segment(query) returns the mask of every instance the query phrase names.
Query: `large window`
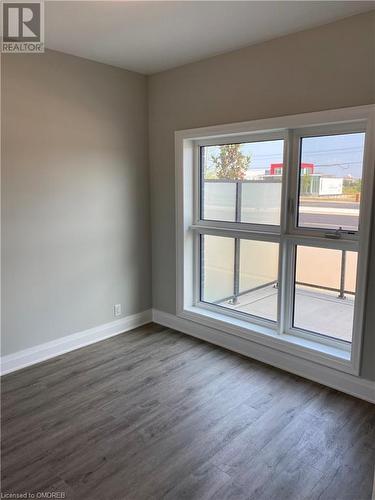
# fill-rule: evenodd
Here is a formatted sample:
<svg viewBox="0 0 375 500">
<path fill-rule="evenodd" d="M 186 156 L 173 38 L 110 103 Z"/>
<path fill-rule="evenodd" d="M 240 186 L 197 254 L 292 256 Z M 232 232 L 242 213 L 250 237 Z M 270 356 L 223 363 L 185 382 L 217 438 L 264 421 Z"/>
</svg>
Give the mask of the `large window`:
<svg viewBox="0 0 375 500">
<path fill-rule="evenodd" d="M 351 119 L 334 120 L 322 113 L 321 119 L 285 119 L 285 127 L 274 126 L 272 121 L 263 121 L 257 131 L 252 123 L 247 134 L 245 124 L 238 135 L 229 130 L 213 137 L 189 138 L 191 156 L 184 150 L 184 170 L 181 178 L 183 201 L 182 205 L 180 243 L 183 258 L 179 270 L 185 279 L 179 281 L 180 312 L 190 311 L 230 324 L 244 332 L 244 324 L 252 332 L 291 342 L 295 339 L 303 346 L 319 350 L 319 344 L 328 357 L 334 352 L 344 352 L 351 363 L 359 355 L 362 324 L 372 186 L 371 162 L 365 160 L 370 146 L 367 117 Z M 191 172 L 186 166 L 190 162 Z"/>
</svg>

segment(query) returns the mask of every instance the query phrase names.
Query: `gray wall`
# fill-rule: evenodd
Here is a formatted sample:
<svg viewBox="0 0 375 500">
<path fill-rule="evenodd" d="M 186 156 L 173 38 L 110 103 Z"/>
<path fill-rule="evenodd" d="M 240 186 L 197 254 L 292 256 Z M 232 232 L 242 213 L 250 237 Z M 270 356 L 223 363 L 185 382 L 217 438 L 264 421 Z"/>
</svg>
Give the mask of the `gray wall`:
<svg viewBox="0 0 375 500">
<path fill-rule="evenodd" d="M 141 75 L 53 51 L 48 51 L 43 55 L 11 55 L 2 57 L 2 234 L 3 250 L 2 355 L 6 354 L 114 320 L 112 306 L 121 302 L 124 316 L 148 309 L 151 305 L 149 202 L 147 139 L 147 79 Z"/>
<path fill-rule="evenodd" d="M 174 314 L 176 306 L 175 271 L 175 214 L 174 131 L 189 128 L 272 117 L 314 111 L 375 103 L 375 12 L 349 18 L 321 27 L 291 35 L 155 75 L 149 79 L 149 115 L 153 265 L 153 307 Z M 375 345 L 375 240 L 372 249 L 371 275 L 368 299 L 368 309 L 362 370 L 362 376 L 375 379 L 374 351 Z"/>
</svg>

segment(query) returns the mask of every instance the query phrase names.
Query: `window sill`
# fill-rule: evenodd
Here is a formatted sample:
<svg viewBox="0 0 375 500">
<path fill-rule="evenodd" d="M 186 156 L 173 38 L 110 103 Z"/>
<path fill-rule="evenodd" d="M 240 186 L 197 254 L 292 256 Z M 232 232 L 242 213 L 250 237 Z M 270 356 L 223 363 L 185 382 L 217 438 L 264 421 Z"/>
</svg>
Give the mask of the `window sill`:
<svg viewBox="0 0 375 500">
<path fill-rule="evenodd" d="M 229 335 L 233 335 L 249 341 L 263 345 L 325 366 L 351 374 L 358 375 L 351 360 L 351 352 L 340 348 L 329 346 L 319 342 L 288 334 L 279 335 L 275 330 L 253 323 L 232 317 L 197 306 L 191 306 L 184 309 L 178 313 L 179 317 L 219 330 Z"/>
</svg>

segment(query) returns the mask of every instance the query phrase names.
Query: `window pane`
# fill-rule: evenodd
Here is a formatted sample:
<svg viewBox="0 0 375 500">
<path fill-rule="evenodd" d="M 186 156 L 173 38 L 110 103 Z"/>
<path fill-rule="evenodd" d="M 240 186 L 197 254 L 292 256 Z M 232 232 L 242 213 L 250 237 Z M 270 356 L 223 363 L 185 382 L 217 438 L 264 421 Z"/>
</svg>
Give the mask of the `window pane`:
<svg viewBox="0 0 375 500">
<path fill-rule="evenodd" d="M 278 261 L 279 245 L 276 243 L 251 240 L 240 240 L 240 264 L 239 291 L 238 302 L 234 308 L 250 314 L 276 321 L 277 319 L 277 302 L 278 290 L 277 286 L 278 274 Z"/>
<path fill-rule="evenodd" d="M 357 252 L 304 246 L 298 246 L 296 250 L 296 266 L 294 300 L 294 317 L 293 326 L 331 337 L 351 342 L 352 334 L 357 265 Z"/>
<path fill-rule="evenodd" d="M 244 181 L 242 185 L 241 222 L 260 224 L 280 225 L 281 189 L 281 175 L 274 174 L 272 179 L 268 180 L 271 176 L 266 177 L 261 181 Z"/>
<path fill-rule="evenodd" d="M 298 227 L 305 227 L 337 230 L 341 227 L 343 230 L 358 231 L 359 210 L 361 193 L 364 144 L 365 133 L 352 133 L 347 134 L 301 138 L 301 151 L 299 175 L 299 192 Z"/>
<path fill-rule="evenodd" d="M 235 222 L 236 220 L 236 183 L 229 181 L 221 181 L 217 179 L 209 179 L 204 186 L 204 218 L 208 220 L 215 220 Z"/>
<path fill-rule="evenodd" d="M 205 235 L 201 241 L 201 300 L 209 303 L 213 303 L 223 307 L 275 321 L 277 320 L 277 299 L 278 259 L 279 245 L 275 243 Z"/>
<path fill-rule="evenodd" d="M 232 296 L 233 292 L 234 268 L 234 239 L 232 238 L 204 235 L 201 240 L 202 284 L 202 300 L 211 303 L 223 300 Z"/>
<path fill-rule="evenodd" d="M 280 225 L 281 188 L 283 161 L 283 140 L 257 142 L 201 147 L 201 186 L 202 196 L 201 219 L 278 225 Z"/>
</svg>

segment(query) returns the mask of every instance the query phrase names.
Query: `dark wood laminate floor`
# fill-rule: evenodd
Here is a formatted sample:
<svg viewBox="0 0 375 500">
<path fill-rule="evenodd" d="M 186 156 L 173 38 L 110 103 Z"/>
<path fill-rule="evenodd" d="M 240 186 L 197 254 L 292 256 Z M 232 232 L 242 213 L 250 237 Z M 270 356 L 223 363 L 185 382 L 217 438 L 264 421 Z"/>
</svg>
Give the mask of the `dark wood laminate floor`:
<svg viewBox="0 0 375 500">
<path fill-rule="evenodd" d="M 162 327 L 149 325 L 131 332 L 70 353 L 4 377 L 2 381 L 2 493 L 62 491 L 67 499 L 142 499 L 275 499 L 366 500 L 371 498 L 375 456 L 375 411 L 373 405 Z"/>
</svg>

